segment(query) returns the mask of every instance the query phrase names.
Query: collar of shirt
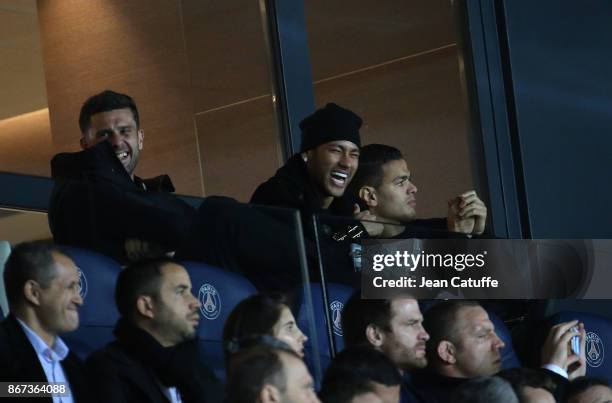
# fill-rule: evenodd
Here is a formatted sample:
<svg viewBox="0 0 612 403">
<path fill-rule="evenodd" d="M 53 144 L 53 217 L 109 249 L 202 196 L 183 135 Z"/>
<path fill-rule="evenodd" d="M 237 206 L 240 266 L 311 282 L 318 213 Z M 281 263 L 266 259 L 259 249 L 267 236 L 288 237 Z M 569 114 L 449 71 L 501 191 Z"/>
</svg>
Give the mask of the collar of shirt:
<svg viewBox="0 0 612 403">
<path fill-rule="evenodd" d="M 61 361 L 65 359 L 69 352 L 69 350 L 65 343 L 57 336 L 55 337 L 55 341 L 52 347 L 49 347 L 39 335 L 38 335 L 21 320 L 17 318 L 18 323 L 20 324 L 38 356 L 42 356 L 49 361 Z"/>
</svg>

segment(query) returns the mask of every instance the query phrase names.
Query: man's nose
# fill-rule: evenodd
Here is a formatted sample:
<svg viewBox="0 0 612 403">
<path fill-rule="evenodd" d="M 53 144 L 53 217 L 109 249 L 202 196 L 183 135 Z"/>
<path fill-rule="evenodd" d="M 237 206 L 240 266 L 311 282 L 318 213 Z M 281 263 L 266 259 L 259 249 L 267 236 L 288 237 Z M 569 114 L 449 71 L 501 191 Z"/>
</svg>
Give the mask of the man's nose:
<svg viewBox="0 0 612 403">
<path fill-rule="evenodd" d="M 415 193 L 419 190 L 418 189 L 414 183 L 410 182 L 409 183 L 409 187 L 408 185 L 407 192 L 410 194 Z"/>
<path fill-rule="evenodd" d="M 107 141 L 109 141 L 114 147 L 119 145 L 122 139 L 121 138 L 120 134 L 116 132 L 112 132 L 112 133 L 108 135 Z"/>
<path fill-rule="evenodd" d="M 498 349 L 503 349 L 505 346 L 505 344 L 503 340 L 496 335 L 495 334 L 496 340 L 495 348 L 496 347 Z"/>
</svg>

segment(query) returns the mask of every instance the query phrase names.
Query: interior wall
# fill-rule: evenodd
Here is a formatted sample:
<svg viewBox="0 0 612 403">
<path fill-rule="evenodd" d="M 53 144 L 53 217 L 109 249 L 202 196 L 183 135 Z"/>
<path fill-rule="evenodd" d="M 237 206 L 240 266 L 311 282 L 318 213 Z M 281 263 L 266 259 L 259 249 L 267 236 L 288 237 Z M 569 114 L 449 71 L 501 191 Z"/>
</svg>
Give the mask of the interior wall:
<svg viewBox="0 0 612 403">
<path fill-rule="evenodd" d="M 305 3 L 316 104 L 322 106 L 329 102 L 336 102 L 354 111 L 363 118 L 362 144 L 379 143 L 395 146 L 404 154 L 418 189 L 417 198 L 417 212 L 420 217 L 446 216 L 448 199 L 474 187 L 469 158 L 465 96 L 461 90 L 453 15 L 450 2 L 446 0 L 419 1 L 415 0 L 388 0 L 373 7 L 371 2 L 340 0 L 332 2 L 314 0 Z"/>
</svg>

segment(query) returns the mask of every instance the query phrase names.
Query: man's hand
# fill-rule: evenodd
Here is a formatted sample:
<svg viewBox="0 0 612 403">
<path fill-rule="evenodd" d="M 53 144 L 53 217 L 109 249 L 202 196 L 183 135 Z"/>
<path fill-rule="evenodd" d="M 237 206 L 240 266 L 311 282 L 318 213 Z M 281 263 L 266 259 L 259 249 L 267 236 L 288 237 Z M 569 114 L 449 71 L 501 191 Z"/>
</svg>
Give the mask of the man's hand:
<svg viewBox="0 0 612 403">
<path fill-rule="evenodd" d="M 472 234 L 479 235 L 483 233 L 485 229 L 487 213 L 487 209 L 484 203 L 478 196 L 473 189 L 460 195 L 448 201 L 448 206 L 447 227 L 449 231 L 457 232 L 467 234 Z"/>
<path fill-rule="evenodd" d="M 585 347 L 585 341 L 586 337 L 584 329 L 584 325 L 576 320 L 559 324 L 552 327 L 549 333 L 542 349 L 542 365 L 551 364 L 555 365 L 567 371 L 570 377 L 570 380 L 585 374 L 586 370 Z M 581 337 L 580 357 L 570 350 L 570 339 L 575 336 Z M 578 331 L 572 330 L 573 326 L 578 326 Z"/>
<path fill-rule="evenodd" d="M 364 226 L 368 233 L 370 237 L 376 237 L 381 235 L 384 229 L 384 224 L 376 222 L 377 217 L 368 210 L 361 211 L 359 206 L 356 202 L 354 206 L 353 216 L 355 219 L 360 220 L 362 225 Z"/>
<path fill-rule="evenodd" d="M 175 252 L 166 252 L 161 246 L 149 241 L 131 238 L 132 239 L 126 239 L 124 245 L 127 257 L 131 261 L 137 261 L 145 259 L 157 258 L 164 256 L 171 257 Z"/>
</svg>

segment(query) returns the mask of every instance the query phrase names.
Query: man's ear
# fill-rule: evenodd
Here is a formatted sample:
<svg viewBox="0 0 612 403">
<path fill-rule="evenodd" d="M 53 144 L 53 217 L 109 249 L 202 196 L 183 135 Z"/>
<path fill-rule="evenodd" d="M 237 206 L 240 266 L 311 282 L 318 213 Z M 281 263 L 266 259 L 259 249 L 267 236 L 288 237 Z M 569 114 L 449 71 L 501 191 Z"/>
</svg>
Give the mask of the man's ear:
<svg viewBox="0 0 612 403">
<path fill-rule="evenodd" d="M 456 348 L 452 342 L 445 340 L 443 340 L 438 343 L 436 350 L 438 356 L 444 363 L 451 364 L 456 364 Z"/>
<path fill-rule="evenodd" d="M 23 291 L 25 299 L 32 304 L 36 306 L 40 306 L 40 285 L 36 281 L 32 280 L 27 280 L 23 287 Z"/>
<path fill-rule="evenodd" d="M 262 403 L 280 403 L 281 399 L 280 391 L 274 386 L 270 384 L 264 384 L 259 394 L 259 401 Z"/>
<path fill-rule="evenodd" d="M 366 333 L 366 337 L 369 343 L 373 346 L 377 348 L 381 347 L 384 342 L 384 334 L 380 331 L 379 327 L 373 324 L 369 324 L 366 328 L 365 333 Z"/>
<path fill-rule="evenodd" d="M 138 132 L 138 146 L 139 150 L 142 150 L 143 148 L 144 137 L 144 133 L 143 129 L 139 129 Z"/>
<path fill-rule="evenodd" d="M 359 190 L 358 194 L 360 199 L 368 206 L 368 208 L 376 207 L 378 203 L 377 202 L 377 196 L 376 191 L 373 187 L 369 186 L 362 186 Z"/>
<path fill-rule="evenodd" d="M 139 314 L 149 319 L 153 319 L 155 315 L 154 310 L 154 306 L 153 301 L 151 297 L 146 295 L 140 295 L 137 299 L 136 303 L 136 307 Z"/>
<path fill-rule="evenodd" d="M 82 136 L 80 139 L 80 145 L 83 150 L 86 149 L 88 144 L 87 143 L 85 136 Z"/>
</svg>

